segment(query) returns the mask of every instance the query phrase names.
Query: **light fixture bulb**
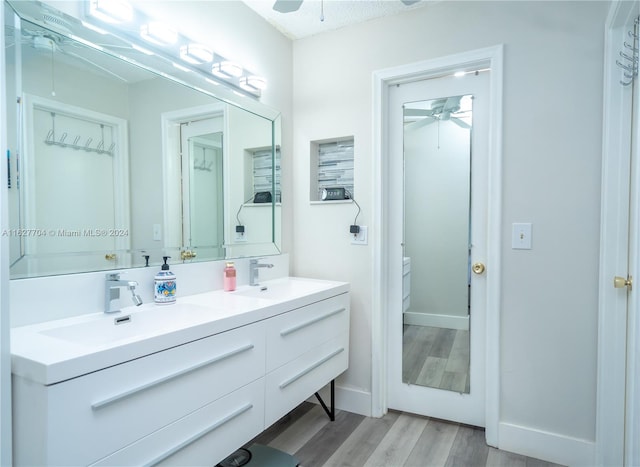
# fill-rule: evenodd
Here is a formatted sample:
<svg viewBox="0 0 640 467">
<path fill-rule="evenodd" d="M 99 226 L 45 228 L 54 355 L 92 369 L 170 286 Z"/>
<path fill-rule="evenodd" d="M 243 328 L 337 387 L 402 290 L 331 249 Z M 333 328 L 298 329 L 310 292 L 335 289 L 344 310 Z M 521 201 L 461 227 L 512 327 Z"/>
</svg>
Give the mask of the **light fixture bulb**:
<svg viewBox="0 0 640 467">
<path fill-rule="evenodd" d="M 241 77 L 239 83 L 240 87 L 248 91 L 252 92 L 264 90 L 266 87 L 266 82 L 264 78 L 258 76 L 252 75 L 253 76 Z"/>
<path fill-rule="evenodd" d="M 230 61 L 224 61 L 213 64 L 212 69 L 212 74 L 213 74 L 224 79 L 235 78 L 242 76 L 243 72 L 243 68 L 238 64 L 234 62 Z"/>
<path fill-rule="evenodd" d="M 125 0 L 90 0 L 89 5 L 89 14 L 98 19 L 105 22 L 115 24 L 128 22 L 133 19 L 134 11 L 132 6 Z"/>
<path fill-rule="evenodd" d="M 147 41 L 157 45 L 164 46 L 174 44 L 178 38 L 178 33 L 173 29 L 162 23 L 156 22 L 149 22 L 149 23 L 142 25 L 140 29 L 140 36 Z"/>
<path fill-rule="evenodd" d="M 185 45 L 180 48 L 180 55 L 181 59 L 191 64 L 198 65 L 211 62 L 213 59 L 213 51 L 209 48 L 201 44 L 193 43 Z"/>
</svg>

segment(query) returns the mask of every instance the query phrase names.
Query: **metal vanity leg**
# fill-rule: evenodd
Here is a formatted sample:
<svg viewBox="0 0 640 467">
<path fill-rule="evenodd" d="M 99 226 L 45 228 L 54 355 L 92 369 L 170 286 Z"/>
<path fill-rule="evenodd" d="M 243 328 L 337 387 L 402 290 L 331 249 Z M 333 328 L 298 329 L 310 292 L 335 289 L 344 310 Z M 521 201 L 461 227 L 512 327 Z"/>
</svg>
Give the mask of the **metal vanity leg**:
<svg viewBox="0 0 640 467">
<path fill-rule="evenodd" d="M 315 395 L 324 410 L 329 417 L 331 421 L 335 421 L 335 381 L 333 378 L 330 383 L 330 390 L 331 408 L 329 409 L 317 391 Z"/>
</svg>

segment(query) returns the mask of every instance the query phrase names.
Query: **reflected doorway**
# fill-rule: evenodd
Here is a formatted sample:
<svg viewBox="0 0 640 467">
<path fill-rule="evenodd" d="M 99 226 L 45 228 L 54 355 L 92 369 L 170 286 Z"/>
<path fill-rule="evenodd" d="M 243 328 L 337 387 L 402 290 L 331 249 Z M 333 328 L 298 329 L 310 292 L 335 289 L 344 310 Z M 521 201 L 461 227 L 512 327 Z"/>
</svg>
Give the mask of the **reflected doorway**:
<svg viewBox="0 0 640 467">
<path fill-rule="evenodd" d="M 403 103 L 404 210 L 403 331 L 402 380 L 406 383 L 465 393 L 470 393 L 469 365 L 470 361 L 469 324 L 471 276 L 470 262 L 471 226 L 471 144 L 473 95 L 467 94 Z"/>
</svg>

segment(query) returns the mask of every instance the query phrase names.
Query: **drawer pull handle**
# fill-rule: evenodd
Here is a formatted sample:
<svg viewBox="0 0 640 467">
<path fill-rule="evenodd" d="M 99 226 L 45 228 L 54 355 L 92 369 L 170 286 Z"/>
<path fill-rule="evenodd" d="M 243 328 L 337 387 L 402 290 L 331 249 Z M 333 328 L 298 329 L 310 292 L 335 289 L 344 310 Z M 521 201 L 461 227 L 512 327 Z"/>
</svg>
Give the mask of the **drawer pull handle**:
<svg viewBox="0 0 640 467">
<path fill-rule="evenodd" d="M 283 382 L 279 385 L 280 389 L 284 389 L 285 388 L 307 374 L 323 364 L 335 356 L 339 354 L 344 351 L 343 346 L 310 366 L 304 370 L 294 376 Z"/>
<path fill-rule="evenodd" d="M 96 410 L 133 395 L 140 392 L 171 380 L 182 376 L 199 369 L 213 364 L 254 348 L 254 344 L 247 344 L 245 345 L 192 366 L 150 382 L 140 385 L 129 390 L 96 402 L 91 405 L 92 410 Z"/>
<path fill-rule="evenodd" d="M 296 325 L 281 331 L 280 334 L 283 338 L 284 337 L 299 330 L 316 323 L 334 315 L 338 314 L 346 310 L 346 308 L 341 308 L 317 317 L 305 322 Z"/>
<path fill-rule="evenodd" d="M 208 427 L 185 440 L 154 459 L 146 463 L 145 466 L 152 466 L 161 462 L 175 453 L 223 425 L 253 408 L 253 404 L 249 403 L 240 408 L 220 419 Z"/>
</svg>

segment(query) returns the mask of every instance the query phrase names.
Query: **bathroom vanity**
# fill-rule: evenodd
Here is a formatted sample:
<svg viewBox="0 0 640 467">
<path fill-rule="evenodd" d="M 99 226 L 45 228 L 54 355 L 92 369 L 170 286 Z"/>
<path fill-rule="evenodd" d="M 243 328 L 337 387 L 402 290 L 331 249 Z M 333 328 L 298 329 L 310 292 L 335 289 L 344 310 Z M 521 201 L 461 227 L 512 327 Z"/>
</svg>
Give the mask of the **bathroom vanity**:
<svg viewBox="0 0 640 467">
<path fill-rule="evenodd" d="M 349 287 L 347 283 L 297 278 L 283 278 L 264 282 L 261 287 L 242 286 L 234 292 L 215 291 L 180 298 L 175 305 L 163 306 L 147 304 L 112 314 L 95 314 L 12 329 L 14 456 L 15 465 L 215 465 L 347 369 L 349 349 Z"/>
</svg>

